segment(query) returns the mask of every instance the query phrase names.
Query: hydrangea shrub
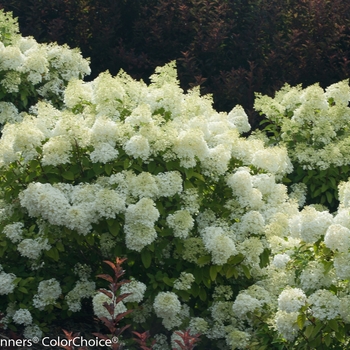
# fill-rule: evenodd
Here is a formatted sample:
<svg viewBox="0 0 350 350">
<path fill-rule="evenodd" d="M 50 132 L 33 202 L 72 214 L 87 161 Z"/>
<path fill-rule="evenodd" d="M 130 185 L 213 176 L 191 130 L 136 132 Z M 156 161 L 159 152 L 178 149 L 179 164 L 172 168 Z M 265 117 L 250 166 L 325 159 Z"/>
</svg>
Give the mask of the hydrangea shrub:
<svg viewBox="0 0 350 350">
<path fill-rule="evenodd" d="M 174 61 L 165 66 L 157 68 L 148 85 L 141 81 L 136 81 L 122 71 L 114 77 L 107 72 L 101 74 L 92 82 L 84 82 L 72 74 L 58 104 L 49 99 L 40 101 L 27 110 L 13 110 L 14 117 L 5 119 L 0 149 L 0 310 L 6 315 L 1 321 L 9 328 L 22 330 L 25 337 L 41 336 L 51 323 L 73 317 L 91 316 L 110 317 L 103 305 L 109 293 L 97 292 L 96 275 L 102 273 L 102 259 L 127 258 L 125 269 L 130 282 L 122 284 L 121 293 L 132 293 L 121 301 L 113 300 L 116 314 L 135 309 L 126 318 L 137 330 L 150 328 L 156 342 L 154 349 L 166 349 L 170 341 L 176 347 L 177 331 L 188 329 L 194 334 L 201 333 L 200 349 L 267 349 L 274 348 L 312 349 L 321 347 L 346 349 L 350 318 L 349 310 L 350 182 L 342 182 L 339 186 L 340 207 L 333 215 L 319 205 L 302 207 L 305 197 L 302 186 L 295 184 L 290 196 L 281 181 L 292 173 L 296 144 L 281 141 L 286 137 L 277 129 L 273 146 L 265 146 L 267 140 L 255 135 L 248 138 L 240 136 L 250 129 L 245 111 L 239 105 L 228 113 L 213 110 L 211 96 L 200 96 L 198 87 L 186 93 L 179 87 Z M 283 103 L 260 96 L 256 107 L 279 118 L 294 107 L 291 121 L 308 118 L 300 128 L 301 140 L 307 138 L 307 129 L 313 136 L 310 141 L 336 143 L 342 141 L 342 133 L 331 136 L 314 131 L 315 116 L 320 116 L 325 130 L 327 125 L 325 114 L 347 118 L 348 86 L 342 81 L 323 92 L 316 85 L 307 90 L 289 89 L 295 103 L 283 110 Z M 313 158 L 309 157 L 303 166 L 311 166 Z M 335 117 L 328 124 L 335 128 Z"/>
<path fill-rule="evenodd" d="M 0 142 L 1 210 L 1 263 L 2 291 L 1 308 L 6 314 L 5 320 L 8 325 L 25 325 L 26 334 L 34 334 L 56 319 L 64 319 L 77 312 L 83 312 L 82 307 L 88 298 L 94 296 L 94 311 L 102 313 L 103 295 L 94 295 L 95 286 L 94 277 L 100 271 L 103 258 L 127 257 L 127 276 L 132 279 L 126 290 L 134 293 L 117 308 L 121 312 L 131 307 L 138 309 L 129 316 L 135 324 L 146 327 L 151 322 L 161 334 L 188 327 L 207 336 L 207 347 L 214 343 L 231 344 L 238 324 L 233 318 L 232 299 L 240 289 L 254 283 L 267 263 L 270 247 L 263 228 L 279 210 L 297 210 L 297 202 L 288 198 L 285 186 L 275 183 L 293 169 L 284 147 L 266 148 L 261 140 L 239 136 L 250 129 L 245 111 L 238 105 L 229 114 L 213 110 L 211 96 L 200 97 L 198 88 L 184 94 L 177 79 L 175 67 L 173 62 L 155 71 L 150 85 L 134 80 L 122 71 L 114 78 L 107 71 L 88 83 L 72 78 L 64 93 L 64 108 L 57 108 L 47 101 L 41 101 L 14 122 L 5 124 Z M 17 322 L 16 312 L 22 308 L 33 321 Z"/>
<path fill-rule="evenodd" d="M 332 211 L 336 210 L 339 202 L 337 189 L 340 182 L 347 180 L 349 175 L 350 113 L 349 103 L 350 97 L 349 80 L 344 80 L 323 89 L 317 84 L 302 89 L 301 85 L 292 87 L 287 84 L 275 94 L 274 98 L 258 94 L 255 103 L 255 109 L 265 116 L 267 125 L 264 130 L 269 134 L 268 144 L 284 145 L 293 164 L 294 170 L 288 177 L 293 184 L 300 182 L 306 185 L 308 191 L 307 196 L 307 204 L 318 203 L 328 206 Z"/>
<path fill-rule="evenodd" d="M 19 32 L 17 20 L 12 17 L 11 13 L 5 13 L 0 9 L 0 100 L 0 125 L 21 119 L 21 115 L 18 112 L 26 111 L 40 100 L 49 100 L 58 107 L 62 105 L 63 92 L 69 80 L 73 78 L 82 78 L 90 73 L 89 61 L 83 58 L 78 49 L 71 50 L 67 45 L 47 44 L 39 44 L 33 37 L 22 37 Z"/>
</svg>

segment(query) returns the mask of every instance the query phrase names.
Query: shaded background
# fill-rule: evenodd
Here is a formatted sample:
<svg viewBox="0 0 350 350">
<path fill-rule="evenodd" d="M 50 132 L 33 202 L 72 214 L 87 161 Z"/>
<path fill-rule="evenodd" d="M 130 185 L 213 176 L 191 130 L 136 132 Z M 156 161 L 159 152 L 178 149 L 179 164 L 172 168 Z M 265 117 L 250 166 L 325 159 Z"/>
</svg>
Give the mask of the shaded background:
<svg viewBox="0 0 350 350">
<path fill-rule="evenodd" d="M 253 110 L 254 92 L 272 95 L 286 82 L 292 85 L 301 83 L 305 86 L 318 82 L 324 87 L 349 77 L 350 69 L 350 1 L 342 0 L 171 0 L 0 0 L 0 7 L 7 11 L 12 11 L 19 20 L 22 36 L 32 35 L 39 42 L 54 42 L 80 48 L 84 56 L 91 58 L 92 75 L 88 79 L 93 79 L 102 71 L 108 70 L 114 75 L 122 68 L 133 77 L 147 81 L 154 68 L 176 59 L 181 87 L 185 90 L 200 84 L 202 93 L 213 93 L 214 107 L 219 111 L 229 111 L 237 104 L 241 104 L 246 110 L 253 128 L 257 128 L 262 117 Z"/>
</svg>

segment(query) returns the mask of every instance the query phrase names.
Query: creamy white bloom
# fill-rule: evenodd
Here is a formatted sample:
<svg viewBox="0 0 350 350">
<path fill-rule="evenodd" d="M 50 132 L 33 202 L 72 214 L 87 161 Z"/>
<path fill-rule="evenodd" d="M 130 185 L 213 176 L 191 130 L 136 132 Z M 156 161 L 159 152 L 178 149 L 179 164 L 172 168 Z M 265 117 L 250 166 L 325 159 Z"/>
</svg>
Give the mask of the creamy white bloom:
<svg viewBox="0 0 350 350">
<path fill-rule="evenodd" d="M 178 290 L 187 290 L 191 289 L 191 285 L 195 280 L 194 276 L 191 273 L 181 272 L 179 278 L 174 281 L 174 288 Z"/>
<path fill-rule="evenodd" d="M 236 328 L 232 328 L 234 329 L 229 329 L 225 337 L 227 345 L 232 346 L 232 348 L 242 349 L 246 349 L 249 344 L 250 339 L 251 335 L 247 332 L 242 331 Z"/>
<path fill-rule="evenodd" d="M 299 330 L 299 328 L 297 324 L 297 318 L 299 314 L 298 312 L 287 312 L 279 310 L 276 314 L 274 320 L 278 331 L 285 339 L 289 341 L 293 341 L 297 335 Z"/>
<path fill-rule="evenodd" d="M 135 135 L 130 138 L 130 140 L 125 143 L 124 148 L 126 153 L 131 156 L 135 158 L 141 158 L 143 161 L 147 161 L 151 154 L 151 149 L 149 144 L 148 139 L 143 136 L 139 135 Z"/>
<path fill-rule="evenodd" d="M 340 309 L 340 302 L 337 296 L 330 291 L 323 289 L 317 291 L 308 297 L 308 303 L 311 304 L 311 311 L 314 317 L 323 320 L 330 320 L 335 318 L 339 315 Z"/>
<path fill-rule="evenodd" d="M 22 309 L 18 309 L 13 316 L 13 321 L 18 324 L 22 324 L 26 326 L 31 324 L 33 319 L 31 314 L 29 310 L 20 308 Z"/>
<path fill-rule="evenodd" d="M 112 320 L 118 315 L 127 311 L 127 309 L 123 303 L 122 301 L 116 303 L 113 297 L 112 300 L 109 296 L 101 292 L 97 292 L 92 301 L 93 305 L 94 314 L 99 318 L 104 317 L 110 320 Z M 113 304 L 114 306 L 114 311 L 111 316 L 107 309 L 104 305 L 106 302 L 108 305 Z"/>
<path fill-rule="evenodd" d="M 349 251 L 350 245 L 350 230 L 347 228 L 339 224 L 333 224 L 328 227 L 324 240 L 325 245 L 332 250 L 341 252 L 346 253 Z"/>
<path fill-rule="evenodd" d="M 211 253 L 213 263 L 217 265 L 221 265 L 225 264 L 230 257 L 238 253 L 235 244 L 224 232 L 222 228 L 218 227 L 209 227 L 202 231 L 204 232 L 201 234 L 206 249 Z"/>
<path fill-rule="evenodd" d="M 2 267 L 0 264 L 0 295 L 6 295 L 12 293 L 16 285 L 13 283 L 16 278 L 16 276 L 12 273 L 4 273 L 6 272 L 2 271 Z"/>
<path fill-rule="evenodd" d="M 34 239 L 30 239 L 28 238 L 23 240 L 18 244 L 17 249 L 20 253 L 23 256 L 34 260 L 38 259 L 41 254 L 42 250 L 50 250 L 51 246 L 48 242 L 48 238 L 37 237 L 39 238 Z"/>
<path fill-rule="evenodd" d="M 179 315 L 181 311 L 181 304 L 176 294 L 172 292 L 159 292 L 154 301 L 153 305 L 155 312 L 158 317 L 162 318 L 162 322 L 165 328 L 169 330 L 174 327 L 178 326 L 182 323 Z"/>
<path fill-rule="evenodd" d="M 168 215 L 166 221 L 170 228 L 172 228 L 174 232 L 174 236 L 176 237 L 185 238 L 187 237 L 190 231 L 194 226 L 194 220 L 190 214 L 187 210 L 180 210 L 175 212 L 172 214 Z"/>
<path fill-rule="evenodd" d="M 126 283 L 121 286 L 120 291 L 121 294 L 127 293 L 131 293 L 132 294 L 128 296 L 123 300 L 124 304 L 126 302 L 135 302 L 139 303 L 143 300 L 144 296 L 144 294 L 147 288 L 145 284 L 139 281 L 135 280 L 132 280 L 128 283 Z"/>
<path fill-rule="evenodd" d="M 7 238 L 11 240 L 12 243 L 16 243 L 22 240 L 23 233 L 23 229 L 24 225 L 22 222 L 18 222 L 4 226 L 3 232 L 6 236 Z"/>
<path fill-rule="evenodd" d="M 240 133 L 248 132 L 251 128 L 250 123 L 249 125 L 248 117 L 243 108 L 239 105 L 237 105 L 229 112 L 228 116 L 227 116 L 229 121 L 235 125 Z"/>
<path fill-rule="evenodd" d="M 261 301 L 251 296 L 247 293 L 244 291 L 240 293 L 239 293 L 234 302 L 232 306 L 232 309 L 234 313 L 237 318 L 246 318 L 248 313 L 252 313 L 256 310 L 257 310 L 261 309 L 262 305 Z"/>
<path fill-rule="evenodd" d="M 27 325 L 24 330 L 23 335 L 26 339 L 32 339 L 36 337 L 39 339 L 41 339 L 43 334 L 41 330 L 38 325 L 34 324 L 29 324 L 31 325 Z"/>
<path fill-rule="evenodd" d="M 119 154 L 118 150 L 116 149 L 108 143 L 104 142 L 99 142 L 101 143 L 97 143 L 94 145 L 94 149 L 90 154 L 90 158 L 92 162 L 92 163 L 96 163 L 100 162 L 104 164 L 117 159 Z"/>
<path fill-rule="evenodd" d="M 90 298 L 95 292 L 96 286 L 95 282 L 90 281 L 86 280 L 80 280 L 75 284 L 74 288 L 65 295 L 65 299 L 67 303 L 69 311 L 76 312 L 81 310 L 81 299 L 86 298 Z"/>
<path fill-rule="evenodd" d="M 310 243 L 314 243 L 324 235 L 325 235 L 328 228 L 333 222 L 333 217 L 330 213 L 325 211 L 319 212 L 315 208 L 311 207 L 305 207 L 301 212 L 302 217 L 301 218 L 301 229 L 300 234 L 302 239 L 306 242 Z"/>
<path fill-rule="evenodd" d="M 283 290 L 281 294 L 279 295 L 278 300 L 278 306 L 280 310 L 285 311 L 289 313 L 294 312 L 298 312 L 300 308 L 306 304 L 306 300 L 307 300 L 305 293 L 301 289 L 297 288 L 288 288 L 284 290 Z"/>
<path fill-rule="evenodd" d="M 336 253 L 333 260 L 333 264 L 334 266 L 335 272 L 338 278 L 342 279 L 347 280 L 350 278 L 350 263 L 349 265 L 350 257 L 350 252 L 345 252 L 347 253 Z"/>
<path fill-rule="evenodd" d="M 180 194 L 183 190 L 183 180 L 180 173 L 177 171 L 171 171 L 164 173 L 160 173 L 155 176 L 155 180 L 156 180 L 159 191 L 160 196 L 167 197 L 171 197 L 175 195 L 176 194 Z"/>
<path fill-rule="evenodd" d="M 276 267 L 282 269 L 284 269 L 289 261 L 291 260 L 289 255 L 287 254 L 276 254 L 273 259 L 272 264 Z"/>
<path fill-rule="evenodd" d="M 33 300 L 33 305 L 40 310 L 44 310 L 44 308 L 48 305 L 54 304 L 55 302 L 59 297 L 62 293 L 62 290 L 59 283 L 56 279 L 52 278 L 53 279 L 41 281 L 38 286 L 38 290 L 37 294 L 34 295 Z"/>
<path fill-rule="evenodd" d="M 318 289 L 322 287 L 329 287 L 332 283 L 332 276 L 329 272 L 326 276 L 324 265 L 319 261 L 310 261 L 307 265 L 303 270 L 300 275 L 300 283 L 303 290 L 307 290 Z"/>
<path fill-rule="evenodd" d="M 68 163 L 70 159 L 72 148 L 71 142 L 65 135 L 61 135 L 50 138 L 50 140 L 43 145 L 43 157 L 41 161 L 43 165 L 52 165 L 56 166 L 56 165 Z"/>
<path fill-rule="evenodd" d="M 155 221 L 159 218 L 159 211 L 155 207 L 155 203 L 149 198 L 141 198 L 138 203 L 129 205 L 125 213 L 125 221 L 124 230 L 126 234 L 125 241 L 128 248 L 133 250 L 140 251 L 147 245 L 152 243 L 156 239 L 157 235 L 154 226 Z"/>
</svg>

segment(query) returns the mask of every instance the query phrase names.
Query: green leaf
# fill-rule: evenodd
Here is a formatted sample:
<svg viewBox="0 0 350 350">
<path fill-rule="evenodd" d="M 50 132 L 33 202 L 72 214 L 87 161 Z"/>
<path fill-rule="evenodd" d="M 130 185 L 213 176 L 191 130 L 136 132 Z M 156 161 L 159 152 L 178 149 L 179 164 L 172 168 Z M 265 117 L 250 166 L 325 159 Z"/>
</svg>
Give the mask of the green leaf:
<svg viewBox="0 0 350 350">
<path fill-rule="evenodd" d="M 260 261 L 259 265 L 261 269 L 262 268 L 268 265 L 268 264 L 270 260 L 270 255 L 271 251 L 268 249 L 264 249 L 263 253 L 260 256 Z"/>
<path fill-rule="evenodd" d="M 56 247 L 52 247 L 51 249 L 45 252 L 45 255 L 56 261 L 60 260 L 59 259 L 59 253 Z"/>
<path fill-rule="evenodd" d="M 210 263 L 211 259 L 211 255 L 207 255 L 203 256 L 199 258 L 198 257 L 197 264 L 201 266 L 202 265 L 206 265 L 204 264 Z"/>
<path fill-rule="evenodd" d="M 113 165 L 111 164 L 105 164 L 105 165 L 104 169 L 107 175 L 110 176 L 113 168 Z"/>
<path fill-rule="evenodd" d="M 228 279 L 232 277 L 233 276 L 234 276 L 236 280 L 238 277 L 238 273 L 237 269 L 233 266 L 230 266 L 227 271 L 226 274 L 226 278 Z"/>
<path fill-rule="evenodd" d="M 28 294 L 28 290 L 24 287 L 18 287 L 17 290 L 25 294 Z"/>
<path fill-rule="evenodd" d="M 108 228 L 110 232 L 113 236 L 117 236 L 120 230 L 120 226 L 117 220 L 113 220 L 113 224 L 112 222 L 111 226 L 108 222 Z"/>
<path fill-rule="evenodd" d="M 326 192 L 329 187 L 327 183 L 323 183 L 321 188 L 321 192 L 323 193 Z"/>
<path fill-rule="evenodd" d="M 191 168 L 189 169 L 185 169 L 186 179 L 189 179 L 187 180 L 191 179 L 194 174 L 194 170 Z"/>
<path fill-rule="evenodd" d="M 316 337 L 319 332 L 323 327 L 324 326 L 322 322 L 318 321 L 317 321 L 313 331 L 310 337 L 310 339 L 312 339 Z"/>
<path fill-rule="evenodd" d="M 164 276 L 166 277 L 163 277 L 163 282 L 167 285 L 171 287 L 172 287 L 174 283 L 173 282 L 168 276 Z"/>
<path fill-rule="evenodd" d="M 195 297 L 197 297 L 199 294 L 199 285 L 198 287 L 197 283 L 193 283 L 191 287 L 191 294 Z"/>
<path fill-rule="evenodd" d="M 337 332 L 339 328 L 338 325 L 338 321 L 337 321 L 334 319 L 330 320 L 329 320 L 327 324 L 330 328 L 336 332 Z"/>
<path fill-rule="evenodd" d="M 210 278 L 206 278 L 204 276 L 202 281 L 204 284 L 208 289 L 211 288 L 211 282 Z"/>
<path fill-rule="evenodd" d="M 331 184 L 334 189 L 337 189 L 336 179 L 334 177 L 330 177 L 329 180 Z"/>
<path fill-rule="evenodd" d="M 199 292 L 199 296 L 202 301 L 206 301 L 207 297 L 207 294 L 205 289 L 204 288 L 200 288 Z"/>
<path fill-rule="evenodd" d="M 242 265 L 242 268 L 244 273 L 247 278 L 248 279 L 252 278 L 251 277 L 249 268 L 245 265 Z"/>
<path fill-rule="evenodd" d="M 74 176 L 73 172 L 69 171 L 67 171 L 63 173 L 62 176 L 63 178 L 67 180 L 74 181 Z"/>
<path fill-rule="evenodd" d="M 130 163 L 128 158 L 127 157 L 124 161 L 123 165 L 124 169 L 125 170 L 129 168 Z"/>
<path fill-rule="evenodd" d="M 39 165 L 39 162 L 37 160 L 33 159 L 34 160 L 31 160 L 29 164 L 29 168 L 31 171 L 35 171 Z"/>
<path fill-rule="evenodd" d="M 231 265 L 237 265 L 243 261 L 244 260 L 244 256 L 243 254 L 240 254 L 230 257 L 227 263 Z"/>
<path fill-rule="evenodd" d="M 331 335 L 332 334 L 327 334 L 323 339 L 325 344 L 326 344 L 327 347 L 329 347 L 331 343 L 332 340 Z"/>
<path fill-rule="evenodd" d="M 328 203 L 332 203 L 333 197 L 332 193 L 328 191 L 327 190 L 326 195 Z"/>
<path fill-rule="evenodd" d="M 217 276 L 217 271 L 216 266 L 211 266 L 209 272 L 210 277 L 212 281 L 215 281 Z"/>
<path fill-rule="evenodd" d="M 89 245 L 93 245 L 94 243 L 94 236 L 90 235 L 87 235 L 86 237 L 86 241 Z"/>
<path fill-rule="evenodd" d="M 297 318 L 297 324 L 300 330 L 302 330 L 304 326 L 306 320 L 306 316 L 303 314 L 299 314 Z"/>
<path fill-rule="evenodd" d="M 150 267 L 152 259 L 151 252 L 150 254 L 149 250 L 145 249 L 143 251 L 142 249 L 141 255 L 141 259 L 143 264 L 146 269 Z"/>
<path fill-rule="evenodd" d="M 57 250 L 61 252 L 65 251 L 64 244 L 63 246 L 62 241 L 61 243 L 60 241 L 56 243 L 56 248 L 59 249 Z"/>
<path fill-rule="evenodd" d="M 105 170 L 100 166 L 100 164 L 98 163 L 94 163 L 92 167 L 95 175 L 98 176 Z"/>
<path fill-rule="evenodd" d="M 307 326 L 304 333 L 305 337 L 309 339 L 314 330 L 314 326 L 312 325 L 308 325 L 310 326 Z"/>
</svg>

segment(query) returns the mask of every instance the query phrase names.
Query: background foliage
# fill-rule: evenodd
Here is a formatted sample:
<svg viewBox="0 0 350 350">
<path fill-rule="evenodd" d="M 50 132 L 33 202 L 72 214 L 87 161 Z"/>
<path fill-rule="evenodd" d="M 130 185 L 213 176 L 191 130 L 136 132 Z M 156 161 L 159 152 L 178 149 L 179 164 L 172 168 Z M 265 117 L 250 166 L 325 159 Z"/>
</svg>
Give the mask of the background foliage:
<svg viewBox="0 0 350 350">
<path fill-rule="evenodd" d="M 114 75 L 122 68 L 135 78 L 147 79 L 155 67 L 176 59 L 181 85 L 185 89 L 200 84 L 204 93 L 214 93 L 215 109 L 228 111 L 239 102 L 246 109 L 253 128 L 258 126 L 259 117 L 253 110 L 254 91 L 271 94 L 286 82 L 292 85 L 300 83 L 307 85 L 319 82 L 324 87 L 347 77 L 350 71 L 349 59 L 350 35 L 350 2 L 341 0 L 253 0 L 243 1 L 193 0 L 189 1 L 179 0 L 144 1 L 81 0 L 77 1 L 65 0 L 42 1 L 32 0 L 0 0 L 0 5 L 18 16 L 22 35 L 32 35 L 40 42 L 51 42 L 66 43 L 73 47 L 80 47 L 85 57 L 91 57 L 93 76 L 107 69 Z"/>
</svg>

